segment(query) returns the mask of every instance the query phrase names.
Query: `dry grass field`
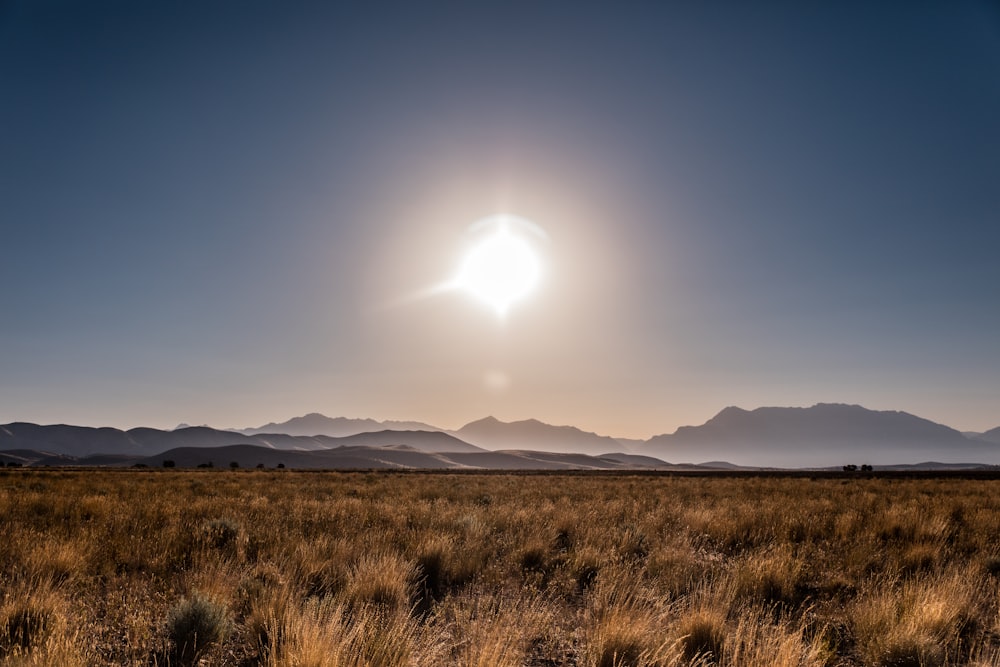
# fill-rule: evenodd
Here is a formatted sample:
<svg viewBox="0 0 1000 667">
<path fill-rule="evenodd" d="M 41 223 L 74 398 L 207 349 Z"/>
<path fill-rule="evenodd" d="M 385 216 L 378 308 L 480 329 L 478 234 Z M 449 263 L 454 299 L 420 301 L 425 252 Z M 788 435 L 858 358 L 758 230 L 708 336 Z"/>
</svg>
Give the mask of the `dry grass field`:
<svg viewBox="0 0 1000 667">
<path fill-rule="evenodd" d="M 324 666 L 465 665 L 479 667 L 574 665 L 584 667 L 707 665 L 754 667 L 849 665 L 921 666 L 1000 665 L 1000 482 L 985 480 L 683 477 L 669 476 L 339 473 L 252 471 L 76 471 L 0 470 L 0 662 L 11 665 L 211 665 Z"/>
</svg>

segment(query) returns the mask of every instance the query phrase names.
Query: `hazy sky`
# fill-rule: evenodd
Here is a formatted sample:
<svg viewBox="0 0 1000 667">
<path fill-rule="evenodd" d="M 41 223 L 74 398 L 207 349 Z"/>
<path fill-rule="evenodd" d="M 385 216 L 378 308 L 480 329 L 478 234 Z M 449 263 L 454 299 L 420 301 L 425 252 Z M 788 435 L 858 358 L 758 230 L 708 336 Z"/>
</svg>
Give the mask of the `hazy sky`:
<svg viewBox="0 0 1000 667">
<path fill-rule="evenodd" d="M 171 2 L 0 2 L 0 421 L 170 427 L 182 422 L 243 427 L 314 411 L 335 415 L 424 420 L 449 428 L 489 414 L 505 420 L 533 417 L 612 435 L 644 437 L 703 422 L 722 408 L 843 402 L 908 411 L 968 431 L 1000 426 L 1000 6 L 993 2 L 612 2 L 436 3 Z M 543 284 L 502 318 L 458 292 L 414 298 L 454 274 L 472 222 L 500 211 L 528 217 L 545 230 Z"/>
</svg>

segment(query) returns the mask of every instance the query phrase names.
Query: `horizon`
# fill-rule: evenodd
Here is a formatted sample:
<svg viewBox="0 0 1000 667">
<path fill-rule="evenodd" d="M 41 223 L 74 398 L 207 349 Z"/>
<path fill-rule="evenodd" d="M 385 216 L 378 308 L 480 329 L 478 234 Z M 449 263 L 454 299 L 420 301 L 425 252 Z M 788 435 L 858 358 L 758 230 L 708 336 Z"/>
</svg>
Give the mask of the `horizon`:
<svg viewBox="0 0 1000 667">
<path fill-rule="evenodd" d="M 1000 7 L 983 0 L 936 5 L 820 6 L 622 6 L 549 3 L 355 7 L 309 3 L 224 2 L 177 6 L 55 0 L 51 3 L 11 2 L 0 8 L 0 85 L 13 103 L 0 105 L 0 228 L 6 252 L 0 267 L 0 421 L 171 429 L 181 423 L 245 429 L 309 413 L 428 423 L 452 430 L 490 414 L 505 422 L 533 419 L 617 438 L 645 439 L 706 422 L 722 409 L 843 403 L 915 415 L 966 433 L 993 429 L 1000 410 L 1000 187 Z"/>
</svg>

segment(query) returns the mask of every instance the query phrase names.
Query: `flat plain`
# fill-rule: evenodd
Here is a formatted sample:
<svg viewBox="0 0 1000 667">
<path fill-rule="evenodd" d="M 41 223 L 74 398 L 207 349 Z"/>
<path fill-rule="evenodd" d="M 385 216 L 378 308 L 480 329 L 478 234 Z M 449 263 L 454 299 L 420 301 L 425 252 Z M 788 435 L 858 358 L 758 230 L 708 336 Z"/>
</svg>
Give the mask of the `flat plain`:
<svg viewBox="0 0 1000 667">
<path fill-rule="evenodd" d="M 927 666 L 1000 665 L 1000 480 L 947 477 L 549 474 L 480 474 L 182 470 L 79 470 L 5 469 L 0 475 L 0 662 L 11 665 L 253 665 L 282 666 L 401 665 L 538 666 Z"/>
</svg>

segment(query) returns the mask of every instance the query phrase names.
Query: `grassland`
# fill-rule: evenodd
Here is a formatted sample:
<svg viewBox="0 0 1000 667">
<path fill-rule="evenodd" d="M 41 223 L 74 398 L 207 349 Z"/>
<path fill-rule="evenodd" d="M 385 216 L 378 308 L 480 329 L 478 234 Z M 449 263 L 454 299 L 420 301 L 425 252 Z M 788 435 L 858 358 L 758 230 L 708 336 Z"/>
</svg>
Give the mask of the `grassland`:
<svg viewBox="0 0 1000 667">
<path fill-rule="evenodd" d="M 649 476 L 310 473 L 246 471 L 64 471 L 0 470 L 0 661 L 10 665 L 313 665 L 628 666 L 1000 665 L 1000 481 L 952 479 L 840 479 Z"/>
</svg>

